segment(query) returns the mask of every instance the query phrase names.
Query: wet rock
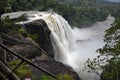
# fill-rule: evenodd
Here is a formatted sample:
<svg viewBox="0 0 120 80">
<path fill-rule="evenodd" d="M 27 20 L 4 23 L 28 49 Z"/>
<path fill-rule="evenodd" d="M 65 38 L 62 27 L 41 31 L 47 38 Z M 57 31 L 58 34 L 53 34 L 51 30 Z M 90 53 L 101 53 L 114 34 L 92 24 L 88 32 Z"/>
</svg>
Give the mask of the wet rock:
<svg viewBox="0 0 120 80">
<path fill-rule="evenodd" d="M 50 36 L 51 31 L 49 29 L 46 23 L 44 22 L 46 21 L 40 20 L 35 20 L 37 21 L 30 22 L 25 24 L 26 29 L 29 33 L 33 35 L 37 34 L 38 36 L 37 40 L 36 41 L 42 49 L 43 49 L 47 52 L 49 56 L 53 57 L 54 56 L 53 52 L 53 48 L 51 43 Z"/>
<path fill-rule="evenodd" d="M 41 57 L 37 57 L 37 59 L 35 59 L 34 63 L 45 69 L 50 72 L 56 75 L 66 75 L 67 73 L 67 75 L 72 77 L 73 79 L 74 80 L 81 80 L 74 70 L 71 68 L 67 66 L 66 66 L 62 63 L 54 60 L 45 55 L 42 56 L 44 57 L 39 56 Z M 35 80 L 39 80 L 42 78 L 40 77 L 46 74 L 44 73 L 43 72 L 36 69 L 32 67 L 31 68 L 32 71 L 35 77 L 36 75 L 37 79 Z"/>
</svg>

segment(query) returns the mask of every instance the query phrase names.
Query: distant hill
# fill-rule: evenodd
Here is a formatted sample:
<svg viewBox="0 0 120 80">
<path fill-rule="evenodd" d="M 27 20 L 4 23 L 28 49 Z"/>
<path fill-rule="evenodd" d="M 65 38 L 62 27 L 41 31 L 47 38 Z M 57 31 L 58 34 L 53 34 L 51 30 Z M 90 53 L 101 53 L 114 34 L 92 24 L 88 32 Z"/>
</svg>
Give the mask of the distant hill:
<svg viewBox="0 0 120 80">
<path fill-rule="evenodd" d="M 117 18 L 120 18 L 120 3 L 115 3 L 104 0 L 12 0 L 12 2 L 9 0 L 5 1 L 7 0 L 1 0 L 5 3 L 4 4 L 0 2 L 0 14 L 2 14 L 6 12 L 13 12 L 20 11 L 24 11 L 28 10 L 27 11 L 31 10 L 38 11 L 45 11 L 51 9 L 55 12 L 56 12 L 64 17 L 71 25 L 76 26 L 86 26 L 91 25 L 96 22 L 98 21 L 102 21 L 105 20 L 109 13 L 110 14 L 111 14 Z"/>
<path fill-rule="evenodd" d="M 70 5 L 71 4 L 82 4 L 87 3 L 91 4 L 96 3 L 114 3 L 112 4 L 120 3 L 120 0 L 57 0 L 60 1 L 62 3 Z"/>
<path fill-rule="evenodd" d="M 67 7 L 71 7 L 76 10 L 75 11 L 73 14 L 70 14 L 73 16 L 69 16 L 73 18 L 66 18 L 68 21 L 74 25 L 81 25 L 83 26 L 90 25 L 95 22 L 100 21 L 101 21 L 105 20 L 108 14 L 113 14 L 111 15 L 117 17 L 115 18 L 120 18 L 119 16 L 120 12 L 120 3 L 113 2 L 106 0 L 57 0 L 62 4 L 69 6 Z"/>
</svg>

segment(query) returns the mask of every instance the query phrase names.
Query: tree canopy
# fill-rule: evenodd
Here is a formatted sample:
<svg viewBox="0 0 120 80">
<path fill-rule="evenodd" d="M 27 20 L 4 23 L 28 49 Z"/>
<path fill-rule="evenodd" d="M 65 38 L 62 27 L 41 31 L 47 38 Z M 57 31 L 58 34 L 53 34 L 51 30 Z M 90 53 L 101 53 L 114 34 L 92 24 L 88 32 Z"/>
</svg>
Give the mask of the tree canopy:
<svg viewBox="0 0 120 80">
<path fill-rule="evenodd" d="M 7 12 L 14 11 L 12 12 L 18 11 L 35 10 L 41 11 L 45 11 L 51 9 L 53 9 L 54 12 L 56 12 L 61 15 L 72 25 L 80 27 L 91 25 L 96 22 L 98 21 L 102 21 L 105 20 L 108 15 L 108 14 L 112 14 L 115 17 L 120 19 L 119 15 L 120 13 L 120 4 L 116 3 L 102 2 L 104 1 L 98 0 L 0 0 L 0 15 Z"/>
</svg>

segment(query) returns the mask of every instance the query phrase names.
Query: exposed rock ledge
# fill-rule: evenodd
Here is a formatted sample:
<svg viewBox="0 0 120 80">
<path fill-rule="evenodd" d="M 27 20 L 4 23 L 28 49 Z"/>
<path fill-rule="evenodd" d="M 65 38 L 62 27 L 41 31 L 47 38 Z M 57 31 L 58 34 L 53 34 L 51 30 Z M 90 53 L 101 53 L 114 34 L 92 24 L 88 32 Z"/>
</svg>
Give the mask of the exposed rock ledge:
<svg viewBox="0 0 120 80">
<path fill-rule="evenodd" d="M 32 59 L 35 61 L 33 62 L 44 68 L 52 73 L 56 75 L 62 74 L 64 74 L 62 75 L 67 74 L 73 77 L 74 79 L 75 80 L 80 80 L 79 76 L 77 75 L 75 71 L 73 71 L 73 69 L 69 67 L 64 65 L 60 62 L 54 60 L 53 55 L 54 57 L 52 47 L 50 40 L 50 31 L 47 26 L 45 22 L 42 20 L 38 20 L 34 21 L 27 23 L 21 26 L 25 26 L 26 31 L 30 33 L 31 34 L 38 34 L 38 40 L 36 42 L 30 39 L 25 39 L 24 37 L 23 41 L 27 43 L 18 43 L 11 46 L 10 48 L 21 55 L 27 58 Z M 39 11 L 28 11 L 30 12 L 24 11 L 26 12 L 20 12 L 10 13 L 4 14 L 3 13 L 2 18 L 4 18 L 4 16 L 8 16 L 12 19 L 19 17 L 23 14 L 33 14 Z M 44 73 L 32 67 L 31 68 L 33 73 L 37 78 L 37 80 L 40 80 L 40 76 L 43 75 L 44 75 Z M 39 49 L 42 48 L 45 52 L 46 53 L 41 53 L 43 52 Z"/>
<path fill-rule="evenodd" d="M 38 57 L 35 59 L 35 63 L 39 65 L 41 67 L 42 67 L 52 73 L 56 75 L 66 75 L 67 73 L 67 75 L 72 77 L 73 79 L 74 80 L 81 80 L 78 75 L 77 75 L 75 71 L 73 71 L 73 69 L 68 66 L 63 64 L 60 62 L 54 60 L 43 54 L 41 57 Z M 34 69 L 32 66 L 31 70 L 32 68 L 33 74 L 35 74 L 36 77 L 37 75 L 37 80 L 40 80 L 41 75 L 46 75 L 41 71 L 36 70 L 38 69 Z"/>
</svg>

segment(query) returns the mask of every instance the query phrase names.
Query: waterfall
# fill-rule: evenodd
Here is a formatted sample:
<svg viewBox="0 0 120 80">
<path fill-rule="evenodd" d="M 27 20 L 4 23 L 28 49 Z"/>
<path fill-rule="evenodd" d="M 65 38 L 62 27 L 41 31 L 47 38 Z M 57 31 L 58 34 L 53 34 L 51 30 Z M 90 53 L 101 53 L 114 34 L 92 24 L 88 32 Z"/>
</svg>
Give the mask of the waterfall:
<svg viewBox="0 0 120 80">
<path fill-rule="evenodd" d="M 62 62 L 66 64 L 68 63 L 68 55 L 72 52 L 70 51 L 71 49 L 71 45 L 72 45 L 74 40 L 71 38 L 73 38 L 72 34 L 72 30 L 68 23 L 64 18 L 59 15 L 54 13 L 55 14 L 50 15 L 46 18 L 43 18 L 46 22 L 48 26 L 52 33 L 51 34 L 51 40 L 54 50 L 55 55 L 55 59 Z"/>
<path fill-rule="evenodd" d="M 104 45 L 103 39 L 104 33 L 105 35 L 104 31 L 111 26 L 111 23 L 113 23 L 114 19 L 113 17 L 109 16 L 106 20 L 102 22 L 98 22 L 93 25 L 92 27 L 84 28 L 81 29 L 77 28 L 72 29 L 66 20 L 61 16 L 53 12 L 36 12 L 38 13 L 31 14 L 30 13 L 28 17 L 29 19 L 30 20 L 25 22 L 30 22 L 36 20 L 42 19 L 47 23 L 48 27 L 51 31 L 51 35 L 50 36 L 53 48 L 54 48 L 55 60 L 59 61 L 72 67 L 78 74 L 82 80 L 99 80 L 99 76 L 98 76 L 94 73 L 90 73 L 83 71 L 84 67 L 84 62 L 89 58 L 93 58 L 97 56 L 96 50 Z"/>
</svg>

